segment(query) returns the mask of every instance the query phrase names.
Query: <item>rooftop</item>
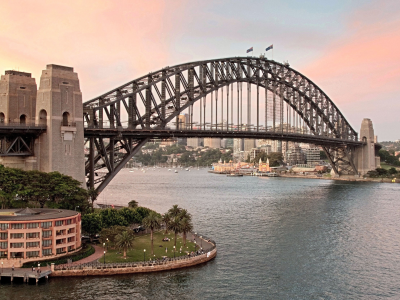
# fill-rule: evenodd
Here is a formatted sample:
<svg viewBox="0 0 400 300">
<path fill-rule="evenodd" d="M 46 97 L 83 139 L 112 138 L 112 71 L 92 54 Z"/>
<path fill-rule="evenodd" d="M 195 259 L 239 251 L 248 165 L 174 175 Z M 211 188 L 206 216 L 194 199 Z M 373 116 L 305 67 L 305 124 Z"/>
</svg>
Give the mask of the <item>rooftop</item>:
<svg viewBox="0 0 400 300">
<path fill-rule="evenodd" d="M 6 209 L 0 210 L 0 222 L 13 221 L 25 221 L 42 220 L 63 218 L 75 216 L 79 214 L 79 212 L 75 211 L 60 209 L 37 208 L 33 209 L 27 208 L 22 209 Z"/>
</svg>

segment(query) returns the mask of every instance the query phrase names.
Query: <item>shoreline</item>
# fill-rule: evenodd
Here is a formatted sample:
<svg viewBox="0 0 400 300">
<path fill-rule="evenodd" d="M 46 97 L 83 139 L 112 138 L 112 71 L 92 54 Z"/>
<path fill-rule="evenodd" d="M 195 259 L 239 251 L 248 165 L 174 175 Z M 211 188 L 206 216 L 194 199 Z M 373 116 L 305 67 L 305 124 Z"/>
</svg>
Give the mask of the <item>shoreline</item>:
<svg viewBox="0 0 400 300">
<path fill-rule="evenodd" d="M 283 174 L 278 174 L 280 175 L 276 177 L 297 178 L 309 179 L 330 180 L 346 181 L 363 182 L 388 183 L 399 183 L 400 183 L 400 178 L 396 178 L 394 182 L 392 182 L 393 178 L 366 178 L 360 177 L 358 178 L 353 175 L 342 175 L 341 177 L 337 177 L 331 176 L 330 177 L 324 176 L 318 177 L 315 175 L 303 175 Z M 220 175 L 226 175 L 230 173 L 217 172 L 211 171 L 207 171 L 210 173 Z M 243 173 L 244 176 L 265 177 L 271 178 L 267 176 L 261 176 L 253 175 L 250 173 Z"/>
<path fill-rule="evenodd" d="M 204 236 L 200 237 L 198 234 L 194 234 L 192 238 L 202 244 L 204 243 L 204 250 L 202 254 L 198 254 L 194 256 L 181 256 L 176 258 L 163 261 L 136 262 L 118 263 L 111 263 L 103 264 L 96 259 L 96 262 L 84 263 L 75 262 L 75 264 L 65 265 L 51 266 L 51 272 L 50 277 L 93 276 L 99 276 L 125 274 L 142 273 L 157 272 L 185 268 L 195 266 L 208 262 L 216 257 L 217 253 L 216 243 Z"/>
</svg>

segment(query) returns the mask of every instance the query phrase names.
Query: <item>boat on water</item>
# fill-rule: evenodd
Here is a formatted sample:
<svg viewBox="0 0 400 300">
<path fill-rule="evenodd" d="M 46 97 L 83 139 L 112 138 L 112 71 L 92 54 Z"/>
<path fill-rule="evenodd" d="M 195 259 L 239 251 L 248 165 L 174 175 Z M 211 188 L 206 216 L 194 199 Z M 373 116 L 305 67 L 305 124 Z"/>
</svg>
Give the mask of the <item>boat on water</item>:
<svg viewBox="0 0 400 300">
<path fill-rule="evenodd" d="M 279 174 L 278 174 L 274 172 L 270 173 L 269 172 L 267 176 L 270 177 L 279 177 Z"/>
<path fill-rule="evenodd" d="M 171 171 L 171 169 L 168 169 L 168 171 Z"/>
<path fill-rule="evenodd" d="M 189 171 L 189 168 L 184 169 L 187 171 Z"/>
<path fill-rule="evenodd" d="M 175 169 L 174 173 L 178 173 L 177 169 L 176 171 Z"/>
<path fill-rule="evenodd" d="M 228 176 L 226 177 L 243 177 L 243 174 L 235 173 L 231 173 L 226 175 Z"/>
</svg>

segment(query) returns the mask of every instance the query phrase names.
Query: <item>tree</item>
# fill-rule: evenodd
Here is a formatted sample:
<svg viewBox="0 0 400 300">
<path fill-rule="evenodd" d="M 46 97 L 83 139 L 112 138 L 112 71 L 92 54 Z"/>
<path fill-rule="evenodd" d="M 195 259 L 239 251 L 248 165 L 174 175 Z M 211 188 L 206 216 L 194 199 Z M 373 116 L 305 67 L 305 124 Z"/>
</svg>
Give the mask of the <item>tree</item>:
<svg viewBox="0 0 400 300">
<path fill-rule="evenodd" d="M 91 204 L 92 212 L 94 212 L 94 207 L 93 205 L 96 200 L 98 196 L 98 192 L 95 189 L 91 188 L 88 191 L 88 197 L 91 201 Z"/>
<path fill-rule="evenodd" d="M 116 238 L 118 235 L 125 231 L 128 231 L 129 229 L 128 227 L 120 226 L 116 225 L 109 228 L 103 228 L 100 233 L 100 239 L 101 243 L 108 243 L 107 245 L 111 247 L 113 247 L 115 246 Z"/>
<path fill-rule="evenodd" d="M 174 240 L 174 246 L 176 247 L 177 234 L 181 232 L 181 218 L 178 216 L 172 218 L 169 224 L 169 230 L 173 231 L 175 235 Z"/>
<path fill-rule="evenodd" d="M 388 170 L 389 174 L 392 174 L 393 175 L 397 173 L 397 172 L 396 168 L 393 167 Z"/>
<path fill-rule="evenodd" d="M 165 234 L 168 234 L 168 230 L 169 224 L 171 220 L 171 216 L 167 213 L 165 213 L 162 217 L 162 221 L 165 225 L 166 229 L 165 230 Z"/>
<path fill-rule="evenodd" d="M 154 255 L 153 246 L 153 232 L 161 227 L 161 223 L 162 221 L 160 217 L 156 212 L 152 211 L 148 216 L 144 218 L 142 222 L 145 228 L 149 228 L 151 232 L 151 255 Z"/>
<path fill-rule="evenodd" d="M 128 207 L 131 208 L 137 208 L 138 206 L 138 202 L 136 200 L 132 200 L 128 203 Z"/>
<path fill-rule="evenodd" d="M 180 229 L 183 235 L 183 241 L 185 247 L 186 245 L 186 234 L 191 231 L 193 230 L 193 225 L 191 220 L 185 217 L 181 219 L 180 225 Z"/>
<path fill-rule="evenodd" d="M 127 226 L 129 225 L 126 219 L 115 209 L 104 209 L 100 211 L 101 221 L 102 224 L 104 228 L 108 228 L 116 225 L 123 226 Z"/>
<path fill-rule="evenodd" d="M 178 205 L 173 205 L 172 208 L 169 209 L 168 213 L 172 218 L 176 217 L 180 214 L 181 210 Z"/>
<path fill-rule="evenodd" d="M 126 260 L 126 254 L 127 250 L 133 248 L 134 237 L 131 233 L 127 231 L 123 231 L 118 235 L 116 237 L 116 246 L 124 251 L 124 257 Z"/>
<path fill-rule="evenodd" d="M 82 216 L 82 230 L 88 234 L 90 238 L 91 242 L 92 241 L 92 237 L 99 233 L 102 228 L 102 224 L 100 215 L 95 213 L 89 213 L 91 214 L 86 214 Z"/>
<path fill-rule="evenodd" d="M 128 208 L 123 208 L 119 210 L 117 210 L 117 211 L 119 215 L 125 219 L 128 225 L 130 225 L 136 223 L 138 224 L 142 222 L 142 216 L 138 213 L 136 209 Z"/>
<path fill-rule="evenodd" d="M 181 220 L 181 225 L 180 227 L 183 237 L 184 246 L 186 246 L 186 236 L 187 232 L 189 232 L 193 230 L 192 217 L 190 213 L 185 209 L 181 209 L 181 210 L 178 216 Z"/>
</svg>

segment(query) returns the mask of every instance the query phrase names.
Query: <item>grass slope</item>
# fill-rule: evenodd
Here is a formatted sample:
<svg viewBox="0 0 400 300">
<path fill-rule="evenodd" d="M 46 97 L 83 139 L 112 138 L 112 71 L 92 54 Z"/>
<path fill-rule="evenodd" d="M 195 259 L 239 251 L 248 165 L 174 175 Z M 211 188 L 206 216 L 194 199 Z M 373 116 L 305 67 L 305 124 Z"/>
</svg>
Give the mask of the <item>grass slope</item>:
<svg viewBox="0 0 400 300">
<path fill-rule="evenodd" d="M 144 261 L 144 254 L 145 252 L 146 261 L 150 260 L 150 256 L 153 260 L 156 259 L 160 259 L 164 256 L 172 258 L 174 257 L 173 247 L 174 245 L 174 234 L 172 233 L 165 235 L 163 231 L 158 232 L 154 233 L 154 256 L 151 256 L 151 247 L 150 234 L 135 237 L 134 244 L 134 248 L 127 251 L 127 257 L 128 258 L 124 259 L 123 254 L 123 250 L 119 249 L 110 249 L 110 248 L 106 251 L 105 260 L 106 263 L 119 262 L 127 262 Z M 187 252 L 191 252 L 195 250 L 195 244 L 187 240 L 186 243 L 186 248 L 184 248 L 182 236 L 177 235 L 177 244 L 176 248 L 175 257 L 187 255 Z M 167 242 L 161 240 L 166 237 L 171 240 Z M 98 262 L 103 262 L 105 257 L 102 257 Z M 143 250 L 146 249 L 146 252 Z"/>
</svg>

